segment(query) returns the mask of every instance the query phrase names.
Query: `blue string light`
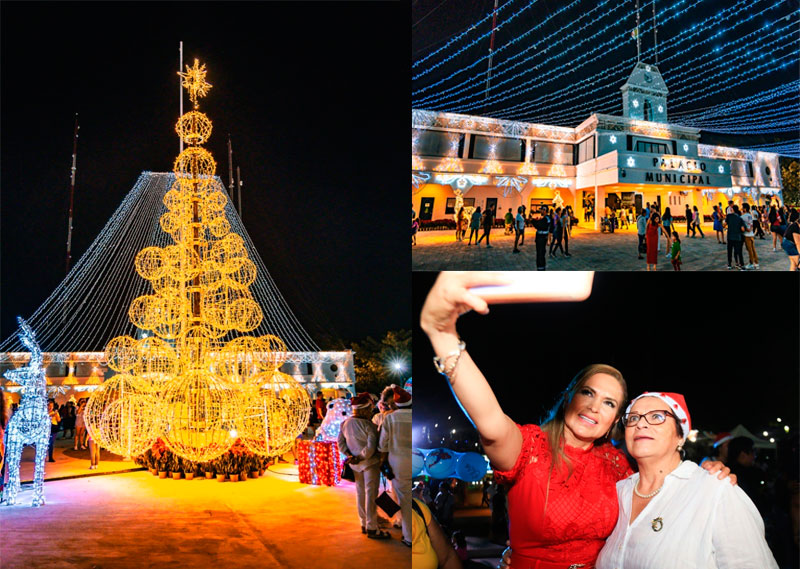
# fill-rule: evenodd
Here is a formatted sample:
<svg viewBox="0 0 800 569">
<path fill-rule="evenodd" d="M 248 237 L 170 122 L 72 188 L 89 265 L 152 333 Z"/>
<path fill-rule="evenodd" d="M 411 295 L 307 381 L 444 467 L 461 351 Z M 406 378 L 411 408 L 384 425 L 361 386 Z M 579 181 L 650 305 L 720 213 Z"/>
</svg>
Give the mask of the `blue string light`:
<svg viewBox="0 0 800 569">
<path fill-rule="evenodd" d="M 702 89 L 695 89 L 690 91 L 686 96 L 671 98 L 671 103 L 676 104 L 681 101 L 691 99 L 693 102 L 710 96 L 726 90 L 733 86 L 737 86 L 754 78 L 757 78 L 768 72 L 784 69 L 792 62 L 792 59 L 797 57 L 798 52 L 796 50 L 789 53 L 757 66 L 751 67 L 735 76 L 728 78 L 728 80 L 711 85 Z M 712 76 L 712 79 L 720 76 L 722 73 Z M 797 39 L 792 43 L 797 43 Z M 704 96 L 699 96 L 704 92 Z M 739 80 L 732 83 L 735 79 Z"/>
<path fill-rule="evenodd" d="M 471 31 L 475 29 L 493 17 L 494 12 L 489 12 L 484 18 L 457 36 L 448 41 L 445 45 L 415 62 L 412 65 L 412 70 L 421 64 L 449 47 L 453 44 L 464 38 Z M 481 40 L 486 38 L 489 34 L 487 33 L 471 43 L 468 47 L 463 48 L 458 52 L 448 57 L 445 61 L 452 59 Z M 501 12 L 512 4 L 513 0 L 503 5 L 498 8 L 497 14 L 500 15 Z M 533 6 L 535 0 L 520 11 L 523 11 Z M 425 71 L 423 75 L 430 71 Z"/>
<path fill-rule="evenodd" d="M 800 158 L 800 140 L 794 140 L 760 145 L 742 146 L 741 148 L 750 150 L 767 152 L 779 154 L 790 157 Z"/>
<path fill-rule="evenodd" d="M 670 104 L 674 104 L 681 99 L 675 96 L 684 92 L 696 93 L 698 86 L 711 82 L 724 73 L 731 72 L 731 65 L 741 60 L 747 62 L 752 61 L 752 56 L 747 53 L 743 53 L 726 62 L 727 66 L 721 65 L 717 66 L 711 65 L 717 62 L 722 62 L 723 58 L 719 57 L 707 63 L 707 71 L 699 74 L 690 68 L 683 72 L 673 75 L 668 84 L 671 92 Z M 610 100 L 614 106 L 618 108 L 618 93 L 613 92 L 607 95 L 594 98 L 591 102 L 572 108 L 570 112 L 559 111 L 537 116 L 535 120 L 552 124 L 565 124 L 570 119 L 583 120 L 588 112 L 600 112 L 603 103 Z M 781 34 L 780 38 L 759 47 L 764 50 L 786 39 Z M 791 39 L 786 43 L 775 48 L 773 52 L 789 47 L 799 40 Z M 723 69 L 716 75 L 708 75 L 718 69 Z M 747 48 L 743 47 L 736 51 L 742 51 Z M 680 67 L 686 66 L 694 62 L 689 62 Z M 608 86 L 604 84 L 599 90 Z M 779 33 L 784 30 L 775 30 Z"/>
<path fill-rule="evenodd" d="M 675 37 L 662 44 L 662 51 L 676 46 L 682 43 L 692 41 L 688 47 L 669 57 L 662 60 L 662 63 L 683 55 L 695 49 L 701 43 L 693 39 L 704 30 L 697 30 L 695 25 L 683 30 Z M 774 9 L 774 5 L 769 5 L 759 12 L 753 13 L 749 18 L 741 18 L 733 11 L 740 3 L 743 7 L 747 7 L 747 0 L 739 0 L 737 4 L 725 11 L 720 12 L 724 17 L 720 21 L 735 17 L 739 18 L 727 31 L 733 30 L 737 27 L 770 10 Z M 614 77 L 618 71 L 629 65 L 626 61 L 586 79 L 587 83 L 592 84 L 602 77 Z M 503 118 L 511 111 L 518 113 L 523 109 L 528 110 L 533 106 L 534 102 L 524 102 L 504 109 L 506 113 L 492 112 L 493 116 Z M 572 92 L 583 82 L 579 82 L 563 90 L 568 93 Z M 583 63 L 578 68 L 602 58 L 604 54 L 600 54 L 590 60 Z M 538 86 L 542 86 L 558 79 L 560 77 L 554 77 L 540 82 Z M 645 50 L 645 59 L 650 54 L 651 50 Z M 605 86 L 610 86 L 613 84 L 608 82 Z M 615 89 L 614 97 L 618 96 Z M 756 0 L 755 4 L 763 0 Z M 593 97 L 593 101 L 598 100 Z"/>
<path fill-rule="evenodd" d="M 485 101 L 460 107 L 458 112 L 464 112 L 512 98 L 528 92 L 535 88 L 541 88 L 543 85 L 559 79 L 568 74 L 577 72 L 583 66 L 593 62 L 624 46 L 624 41 L 628 35 L 626 31 L 604 42 L 596 44 L 594 48 L 581 54 L 568 64 L 560 67 L 550 69 L 534 79 L 528 80 L 497 95 L 488 97 Z M 676 13 L 671 16 L 659 20 L 663 26 L 684 13 L 704 0 L 696 0 L 695 3 Z M 533 71 L 555 58 L 551 58 L 532 68 Z M 497 83 L 495 87 L 500 88 L 502 84 L 511 81 L 512 79 Z M 689 31 L 697 28 L 696 24 L 689 27 Z M 738 0 L 743 5 L 749 0 Z M 452 106 L 442 109 L 453 111 Z M 466 99 L 475 98 L 476 95 L 464 98 Z"/>
<path fill-rule="evenodd" d="M 677 66 L 670 72 L 667 80 L 670 90 L 673 95 L 681 91 L 679 87 L 685 83 L 691 82 L 690 88 L 694 88 L 704 78 L 706 73 L 710 73 L 715 67 L 724 68 L 740 60 L 748 60 L 749 55 L 743 52 L 747 49 L 752 49 L 753 46 L 742 46 L 736 49 L 726 50 L 727 55 L 717 57 L 701 64 L 708 70 L 698 73 L 695 68 L 706 54 Z M 594 96 L 589 103 L 581 106 L 571 108 L 572 113 L 580 116 L 588 110 L 597 108 L 597 104 L 613 98 L 616 103 L 619 94 L 615 91 L 601 97 Z M 773 35 L 779 35 L 778 39 L 759 47 L 764 49 L 786 39 L 782 33 L 794 28 L 788 25 L 784 28 L 776 29 L 768 35 L 759 37 L 756 43 L 767 39 Z M 617 80 L 612 81 L 583 93 L 582 98 L 599 90 L 603 90 L 617 85 Z M 729 48 L 738 43 L 745 40 L 748 36 L 761 32 L 757 31 L 727 43 L 724 47 Z M 537 120 L 553 120 L 564 115 L 563 111 L 551 114 L 547 117 L 541 117 Z M 729 61 L 725 61 L 727 57 L 736 54 L 740 54 Z M 687 68 L 682 72 L 677 72 L 683 68 Z"/>
<path fill-rule="evenodd" d="M 574 107 L 568 112 L 561 111 L 542 115 L 536 115 L 534 119 L 523 116 L 518 120 L 533 120 L 550 124 L 566 124 L 572 121 L 584 121 L 588 112 L 609 112 L 609 104 L 611 109 L 619 109 L 618 93 L 611 93 L 601 97 L 595 97 L 592 102 Z M 726 73 L 732 72 L 728 66 L 709 67 L 707 72 L 693 75 L 689 75 L 690 71 L 675 75 L 675 77 L 687 76 L 685 80 L 675 82 L 669 81 L 671 92 L 670 104 L 674 105 L 688 97 L 676 97 L 681 93 L 688 92 L 693 102 L 696 98 L 695 96 L 698 92 L 698 86 L 711 82 Z M 774 51 L 788 47 L 797 42 L 796 38 Z M 747 54 L 743 54 L 731 61 L 748 58 Z M 723 69 L 715 75 L 708 75 L 717 69 Z M 778 71 L 785 66 L 780 66 L 770 71 Z M 610 101 L 607 105 L 603 106 L 604 101 Z M 502 114 L 496 118 L 503 118 Z M 759 69 L 765 68 L 763 64 Z"/>
<path fill-rule="evenodd" d="M 717 25 L 729 18 L 735 17 L 739 18 L 730 27 L 724 28 L 704 40 L 700 41 L 695 40 L 687 49 L 682 50 L 666 59 L 670 59 L 680 56 L 702 44 L 717 40 L 720 36 L 732 30 L 746 22 L 770 10 L 775 8 L 776 4 L 771 5 L 760 11 L 752 13 L 752 4 L 750 7 L 750 17 L 741 18 L 735 11 L 741 4 L 743 8 L 746 3 L 739 2 L 734 6 L 723 10 L 718 13 L 714 23 Z M 540 97 L 534 101 L 525 103 L 504 109 L 502 111 L 493 113 L 493 116 L 500 118 L 507 116 L 511 112 L 520 108 L 525 108 L 532 109 L 542 105 L 545 101 L 554 96 L 559 95 L 568 91 L 574 92 L 576 85 L 572 85 L 567 89 L 561 90 L 555 94 L 551 94 Z M 706 30 L 696 25 L 688 28 L 679 34 L 679 36 L 662 44 L 662 48 L 681 44 L 696 36 Z M 501 98 L 496 96 L 491 98 L 491 102 L 498 102 L 516 94 L 516 93 L 522 90 L 518 87 L 511 92 L 507 92 L 506 96 Z M 722 48 L 718 46 L 713 50 L 704 56 L 706 57 L 719 52 Z M 573 67 L 576 68 L 591 63 L 597 59 L 597 57 Z M 556 79 L 556 76 L 553 79 L 542 81 L 540 76 L 537 87 Z M 585 79 L 578 83 L 592 83 L 597 76 Z M 692 5 L 678 12 L 672 16 L 673 18 L 686 12 Z M 474 108 L 472 105 L 466 108 L 451 109 L 460 112 Z M 741 38 L 727 43 L 726 46 L 733 45 L 742 41 Z M 765 24 L 765 28 L 769 30 L 770 24 Z M 616 67 L 624 66 L 625 62 L 617 65 Z M 610 70 L 607 70 L 602 73 L 608 75 Z M 574 72 L 576 69 L 572 69 L 567 72 Z M 599 47 L 592 51 L 599 51 Z M 602 47 L 609 44 L 607 41 Z M 651 51 L 646 49 L 645 54 Z M 451 110 L 449 106 L 448 108 L 442 110 Z M 662 25 L 665 20 L 662 17 Z M 557 70 L 550 70 L 553 73 Z M 592 92 L 597 91 L 596 87 Z M 499 84 L 495 84 L 496 89 Z M 757 3 L 761 0 L 756 0 Z M 747 36 L 753 35 L 752 33 Z M 530 88 L 524 90 L 530 90 Z"/>
<path fill-rule="evenodd" d="M 445 64 L 452 59 L 456 57 L 466 50 L 476 46 L 483 40 L 490 36 L 492 32 L 490 31 L 472 41 L 456 53 L 446 58 L 442 61 L 434 64 L 429 68 L 412 77 L 412 81 L 416 80 L 429 73 L 435 69 Z M 532 6 L 538 0 L 533 0 L 532 2 L 515 13 L 508 19 L 495 28 L 495 31 L 500 29 L 511 22 Z M 483 57 L 488 59 L 488 55 Z"/>
<path fill-rule="evenodd" d="M 712 126 L 741 125 L 743 121 L 759 121 L 777 119 L 790 119 L 799 117 L 797 104 L 788 107 L 784 105 L 774 108 L 762 109 L 758 111 L 752 111 L 748 113 L 743 117 L 734 116 L 712 120 L 682 120 L 677 123 L 687 126 L 693 126 L 702 125 L 706 127 Z"/>
<path fill-rule="evenodd" d="M 565 50 L 532 67 L 526 66 L 524 70 L 507 79 L 495 83 L 490 87 L 489 91 L 498 91 L 502 86 L 542 67 L 578 48 L 584 44 L 595 42 L 599 36 L 621 24 L 625 24 L 635 12 L 630 12 L 611 24 L 604 29 L 573 44 Z M 547 48 L 525 58 L 507 69 L 502 69 L 503 62 L 499 62 L 495 68 L 501 70 L 495 73 L 495 80 L 521 65 L 529 63 L 541 53 L 545 53 L 557 45 L 595 25 L 598 21 L 593 21 L 586 24 L 568 34 L 562 33 L 578 21 L 576 20 L 550 36 L 535 44 L 537 46 L 545 41 L 549 42 Z M 484 76 L 478 75 L 468 81 L 467 85 L 445 96 L 447 92 L 453 91 L 454 87 L 414 102 L 417 105 L 435 103 L 452 98 L 468 90 L 471 85 L 475 85 Z M 447 77 L 435 83 L 417 91 L 411 92 L 413 96 L 449 80 L 450 80 L 463 71 L 459 70 Z M 615 7 L 599 16 L 598 20 L 610 15 L 623 4 L 619 4 Z M 574 63 L 570 62 L 550 71 L 555 72 Z M 482 91 L 466 97 L 469 99 L 484 95 Z M 618 35 L 615 39 L 624 37 L 630 32 L 627 30 Z M 522 38 L 521 37 L 508 43 L 508 48 Z M 513 57 L 518 57 L 527 51 L 527 49 Z M 551 40 L 551 36 L 558 36 L 558 40 Z M 678 4 L 684 3 L 688 0 L 679 0 Z M 705 0 L 694 0 L 698 3 Z"/>
<path fill-rule="evenodd" d="M 768 90 L 720 104 L 708 107 L 673 113 L 670 114 L 674 117 L 682 117 L 692 119 L 701 119 L 712 118 L 720 116 L 729 116 L 741 112 L 745 112 L 755 105 L 777 99 L 779 104 L 784 104 L 785 96 L 790 94 L 795 95 L 800 91 L 800 79 L 787 84 L 781 85 Z"/>
<path fill-rule="evenodd" d="M 604 70 L 557 91 L 517 105 L 492 113 L 495 118 L 508 118 L 513 112 L 518 120 L 534 120 L 529 117 L 521 117 L 518 113 L 523 110 L 530 111 L 543 107 L 551 107 L 555 104 L 559 105 L 570 104 L 570 112 L 575 110 L 574 100 L 563 102 L 564 96 L 573 94 L 583 85 L 597 85 L 601 78 L 614 77 L 628 66 L 628 62 L 622 62 L 612 67 Z M 662 60 L 662 64 L 673 59 L 684 55 L 693 50 L 704 42 L 697 42 L 694 38 L 703 31 L 690 28 L 682 31 L 673 38 L 662 43 L 662 51 L 693 40 L 688 47 Z M 616 103 L 618 97 L 617 86 L 617 80 L 613 79 L 608 82 L 588 91 L 580 91 L 580 100 L 599 90 L 613 88 L 613 93 L 601 99 L 591 97 L 591 104 L 613 97 Z M 725 28 L 713 35 L 710 39 L 716 38 L 724 32 L 731 31 L 774 8 L 774 5 L 768 5 L 765 9 L 751 14 L 748 18 L 736 20 L 730 28 Z M 725 16 L 725 10 L 719 13 L 725 17 L 720 21 L 739 16 L 731 10 Z M 748 34 L 739 40 L 730 41 L 726 46 L 733 45 L 745 38 L 761 32 L 757 30 Z M 647 60 L 653 50 L 652 48 L 644 51 L 643 59 Z M 675 69 L 688 65 L 694 65 L 696 60 L 692 59 Z M 581 113 L 577 115 L 582 117 L 586 113 Z M 542 120 L 539 116 L 535 120 Z"/>
<path fill-rule="evenodd" d="M 609 2 L 611 0 L 603 0 L 598 6 L 571 22 L 558 33 L 554 33 L 542 39 L 506 60 L 500 61 L 495 68 L 495 77 L 501 76 L 509 71 L 534 57 L 534 55 L 508 69 L 502 69 L 502 67 L 527 52 L 544 43 L 548 43 L 548 47 L 541 52 L 545 52 L 555 46 L 553 36 L 561 36 L 560 32 L 567 29 Z M 513 39 L 507 44 L 494 51 L 493 57 L 496 57 L 530 35 L 553 18 L 580 2 L 582 0 L 574 0 L 569 4 L 563 7 L 523 34 Z M 412 96 L 420 94 L 449 81 L 456 76 L 473 68 L 488 59 L 488 55 L 475 61 L 471 64 L 430 85 L 416 91 L 412 91 Z M 485 74 L 481 72 L 464 81 L 470 86 L 483 81 Z M 443 95 L 459 86 L 455 86 L 437 93 L 437 95 Z M 601 14 L 601 18 L 619 8 L 621 4 L 607 13 Z M 412 81 L 417 80 L 421 75 L 412 77 Z M 576 33 L 573 32 L 570 37 Z"/>
</svg>

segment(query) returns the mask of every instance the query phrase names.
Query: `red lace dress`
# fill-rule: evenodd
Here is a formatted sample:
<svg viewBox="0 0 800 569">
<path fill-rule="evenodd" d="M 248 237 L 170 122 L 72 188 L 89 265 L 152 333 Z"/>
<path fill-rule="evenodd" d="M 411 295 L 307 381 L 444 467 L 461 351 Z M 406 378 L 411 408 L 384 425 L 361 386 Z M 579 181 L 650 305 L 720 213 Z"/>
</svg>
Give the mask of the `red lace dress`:
<svg viewBox="0 0 800 569">
<path fill-rule="evenodd" d="M 629 476 L 632 472 L 624 455 L 610 444 L 584 450 L 565 445 L 565 452 L 572 462 L 573 472 L 568 478 L 568 469 L 553 470 L 547 493 L 550 462 L 549 446 L 546 435 L 538 425 L 519 426 L 523 439 L 522 450 L 514 467 L 508 471 L 494 471 L 496 482 L 510 485 L 508 501 L 512 555 L 511 569 L 537 569 L 543 567 L 550 569 L 551 564 L 566 569 L 572 564 L 585 564 L 585 569 L 592 567 L 607 538 L 614 529 L 618 515 L 616 482 Z"/>
</svg>

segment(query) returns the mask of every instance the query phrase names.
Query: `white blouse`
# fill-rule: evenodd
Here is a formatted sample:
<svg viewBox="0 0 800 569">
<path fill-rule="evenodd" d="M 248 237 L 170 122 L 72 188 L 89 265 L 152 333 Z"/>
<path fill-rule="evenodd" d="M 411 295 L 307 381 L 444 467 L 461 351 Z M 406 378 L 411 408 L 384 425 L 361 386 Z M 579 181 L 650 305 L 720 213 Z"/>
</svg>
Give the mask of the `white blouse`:
<svg viewBox="0 0 800 569">
<path fill-rule="evenodd" d="M 731 485 L 729 479 L 718 480 L 717 474 L 709 474 L 693 462 L 685 461 L 667 476 L 661 490 L 630 524 L 633 490 L 640 477 L 637 473 L 617 483 L 619 515 L 615 528 L 602 550 L 596 564 L 596 569 L 779 569 L 765 540 L 763 521 L 754 504 L 740 487 Z"/>
</svg>

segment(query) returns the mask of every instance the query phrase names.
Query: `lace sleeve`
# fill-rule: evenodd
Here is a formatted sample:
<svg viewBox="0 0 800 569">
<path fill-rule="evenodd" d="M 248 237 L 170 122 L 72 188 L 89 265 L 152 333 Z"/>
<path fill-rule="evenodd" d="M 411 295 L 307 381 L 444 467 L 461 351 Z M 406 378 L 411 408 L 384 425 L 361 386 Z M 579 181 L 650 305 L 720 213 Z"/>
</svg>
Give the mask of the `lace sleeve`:
<svg viewBox="0 0 800 569">
<path fill-rule="evenodd" d="M 621 451 L 617 449 L 610 444 L 603 445 L 604 457 L 606 458 L 617 481 L 624 479 L 634 473 L 629 463 L 626 455 Z"/>
<path fill-rule="evenodd" d="M 513 485 L 523 472 L 529 463 L 539 461 L 541 453 L 545 447 L 545 436 L 541 429 L 538 425 L 517 425 L 523 437 L 521 452 L 515 464 L 511 469 L 506 471 L 494 470 L 494 478 L 497 483 Z"/>
</svg>

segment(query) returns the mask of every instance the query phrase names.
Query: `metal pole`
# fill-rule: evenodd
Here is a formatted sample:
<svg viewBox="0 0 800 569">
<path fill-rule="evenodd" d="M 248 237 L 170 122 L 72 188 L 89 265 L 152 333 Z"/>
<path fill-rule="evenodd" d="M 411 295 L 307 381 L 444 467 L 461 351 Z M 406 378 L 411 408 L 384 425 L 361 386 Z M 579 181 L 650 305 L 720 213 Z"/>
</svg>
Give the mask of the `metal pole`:
<svg viewBox="0 0 800 569">
<path fill-rule="evenodd" d="M 637 52 L 637 63 L 641 62 L 640 61 L 640 33 L 639 35 L 640 27 L 640 11 L 639 0 L 636 0 L 636 13 L 637 19 L 636 30 Z"/>
<path fill-rule="evenodd" d="M 498 4 L 498 0 L 495 0 L 494 5 L 494 11 L 492 28 L 492 32 L 490 41 L 489 56 L 487 76 L 486 89 L 485 98 L 488 99 L 488 95 L 490 84 L 492 64 L 493 54 L 493 48 L 494 42 L 496 21 Z"/>
<path fill-rule="evenodd" d="M 238 195 L 238 199 L 239 215 L 241 219 L 242 214 L 241 193 L 242 183 L 240 173 L 240 169 L 238 165 L 236 169 L 237 171 L 237 177 Z"/>
<path fill-rule="evenodd" d="M 71 238 L 73 226 L 73 216 L 74 194 L 76 170 L 77 139 L 79 130 L 78 117 L 78 113 L 76 113 L 75 118 L 71 174 L 70 195 L 68 221 L 67 253 L 66 260 L 66 272 L 69 273 L 71 260 Z"/>
<path fill-rule="evenodd" d="M 183 115 L 183 89 L 181 80 L 179 74 L 179 117 Z M 179 72 L 183 72 L 183 43 L 184 42 L 180 41 L 179 50 Z M 180 153 L 182 153 L 184 149 L 183 146 L 183 140 L 180 136 Z"/>
<path fill-rule="evenodd" d="M 655 59 L 655 65 L 658 65 L 657 36 L 656 8 L 655 7 L 656 2 L 657 1 L 653 0 L 653 10 L 654 32 L 654 37 Z"/>
<path fill-rule="evenodd" d="M 230 132 L 228 135 L 228 148 L 229 170 L 229 194 L 232 201 L 234 197 L 234 183 L 233 178 L 232 155 L 232 145 L 230 136 Z"/>
</svg>

